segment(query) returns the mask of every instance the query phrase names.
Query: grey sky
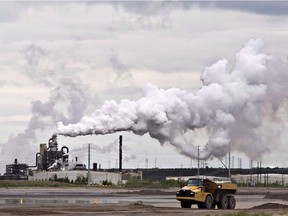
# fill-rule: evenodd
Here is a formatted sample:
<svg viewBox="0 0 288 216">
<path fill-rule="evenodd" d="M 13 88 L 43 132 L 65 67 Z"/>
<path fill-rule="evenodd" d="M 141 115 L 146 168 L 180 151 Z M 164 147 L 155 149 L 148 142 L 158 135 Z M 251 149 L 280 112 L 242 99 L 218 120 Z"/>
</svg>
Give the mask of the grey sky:
<svg viewBox="0 0 288 216">
<path fill-rule="evenodd" d="M 125 7 L 128 10 L 135 13 L 144 14 L 155 14 L 160 12 L 164 9 L 170 8 L 168 9 L 179 8 L 186 9 L 188 10 L 194 7 L 197 7 L 213 9 L 223 9 L 232 10 L 243 11 L 251 13 L 256 13 L 269 15 L 276 16 L 286 15 L 288 10 L 288 2 L 282 1 L 232 1 L 179 1 L 175 0 L 173 1 L 127 1 L 120 1 L 115 5 L 120 5 Z"/>
<path fill-rule="evenodd" d="M 33 101 L 40 101 L 48 106 L 49 101 L 54 101 L 52 113 L 40 120 L 49 126 L 43 131 L 36 131 L 36 139 L 27 143 L 19 141 L 18 145 L 24 145 L 28 154 L 13 154 L 12 150 L 6 155 L 1 155 L 1 171 L 5 164 L 13 162 L 15 157 L 19 157 L 20 162 L 34 163 L 34 155 L 39 149 L 39 143 L 46 142 L 53 131 L 54 120 L 63 116 L 74 121 L 71 114 L 79 110 L 79 114 L 88 114 L 101 106 L 104 101 L 111 99 L 118 101 L 126 99 L 136 100 L 141 97 L 141 88 L 147 83 L 152 83 L 162 88 L 176 87 L 193 92 L 201 86 L 200 75 L 204 68 L 223 58 L 227 59 L 232 67 L 235 53 L 251 38 L 262 38 L 265 42 L 265 52 L 279 57 L 286 61 L 287 51 L 288 2 L 254 2 L 214 2 L 174 1 L 166 2 L 157 1 L 105 2 L 65 2 L 57 3 L 18 1 L 15 2 L 0 2 L 0 90 L 2 97 L 0 104 L 0 122 L 1 126 L 0 139 L 2 149 L 10 138 L 25 131 L 32 116 Z M 162 162 L 161 166 L 188 166 L 190 159 L 182 156 L 171 146 L 163 146 L 147 136 L 140 137 L 124 132 L 124 142 L 128 146 L 127 157 L 136 156 L 137 159 L 126 166 L 144 166 L 144 158 L 148 157 L 151 162 L 155 157 L 168 159 Z M 99 145 L 107 145 L 115 140 L 119 134 L 113 135 L 70 139 L 59 137 L 59 142 L 72 148 L 87 142 L 99 143 Z M 267 156 L 267 163 L 282 155 L 282 147 L 279 143 L 278 151 Z M 81 100 L 82 107 L 73 98 L 68 91 L 73 91 Z M 117 158 L 111 157 L 112 165 Z M 103 164 L 107 165 L 107 160 L 103 159 Z M 61 101 L 60 96 L 67 97 Z M 237 157 L 245 157 L 237 153 Z M 82 93 L 88 97 L 81 97 Z M 61 89 L 62 84 L 66 89 Z"/>
</svg>

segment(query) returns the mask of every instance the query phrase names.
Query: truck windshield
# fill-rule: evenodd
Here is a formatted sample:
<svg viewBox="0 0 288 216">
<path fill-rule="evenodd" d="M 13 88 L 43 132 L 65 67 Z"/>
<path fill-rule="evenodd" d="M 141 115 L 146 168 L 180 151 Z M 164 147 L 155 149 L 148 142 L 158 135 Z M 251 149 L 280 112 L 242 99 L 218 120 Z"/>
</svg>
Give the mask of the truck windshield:
<svg viewBox="0 0 288 216">
<path fill-rule="evenodd" d="M 189 179 L 187 185 L 190 186 L 203 186 L 203 180 L 199 179 Z"/>
</svg>

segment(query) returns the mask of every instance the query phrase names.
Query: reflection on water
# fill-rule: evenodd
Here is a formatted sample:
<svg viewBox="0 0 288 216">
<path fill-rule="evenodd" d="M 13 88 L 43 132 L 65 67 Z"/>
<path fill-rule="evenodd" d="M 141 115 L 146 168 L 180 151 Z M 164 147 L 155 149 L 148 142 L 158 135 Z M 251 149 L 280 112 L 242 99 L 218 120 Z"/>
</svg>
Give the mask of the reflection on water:
<svg viewBox="0 0 288 216">
<path fill-rule="evenodd" d="M 49 195 L 48 197 L 40 195 L 36 197 L 23 197 L 19 196 L 15 197 L 0 197 L 0 205 L 27 205 L 32 204 L 41 205 L 49 204 L 53 205 L 70 204 L 109 204 L 116 203 L 127 204 L 134 203 L 139 200 L 146 204 L 151 205 L 149 204 L 158 205 L 164 205 L 165 203 L 169 203 L 169 206 L 178 206 L 179 204 L 173 196 L 160 195 L 158 196 L 144 195 L 138 196 L 140 195 L 129 195 L 107 196 L 102 196 L 102 195 L 90 197 L 68 196 L 62 197 Z"/>
<path fill-rule="evenodd" d="M 21 205 L 32 204 L 90 204 L 95 203 L 93 204 L 102 203 L 119 203 L 119 200 L 113 199 L 92 198 L 80 199 L 55 199 L 50 199 L 32 198 L 7 198 L 3 199 L 0 199 L 0 205 L 5 204 L 17 205 L 17 204 Z"/>
</svg>

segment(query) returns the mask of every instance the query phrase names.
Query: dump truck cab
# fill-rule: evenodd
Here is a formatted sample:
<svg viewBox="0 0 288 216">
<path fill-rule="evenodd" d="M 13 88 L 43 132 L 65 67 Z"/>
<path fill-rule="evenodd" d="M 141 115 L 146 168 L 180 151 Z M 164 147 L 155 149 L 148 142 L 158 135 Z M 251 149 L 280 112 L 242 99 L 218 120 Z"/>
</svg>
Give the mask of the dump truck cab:
<svg viewBox="0 0 288 216">
<path fill-rule="evenodd" d="M 178 190 L 176 194 L 176 198 L 181 204 L 181 208 L 191 208 L 191 204 L 197 204 L 199 208 L 205 208 L 209 209 L 217 207 L 220 209 L 234 209 L 236 205 L 236 201 L 234 195 L 237 190 L 237 185 L 228 181 L 217 181 L 211 180 L 207 178 L 203 179 L 199 178 L 188 178 L 187 185 Z"/>
</svg>

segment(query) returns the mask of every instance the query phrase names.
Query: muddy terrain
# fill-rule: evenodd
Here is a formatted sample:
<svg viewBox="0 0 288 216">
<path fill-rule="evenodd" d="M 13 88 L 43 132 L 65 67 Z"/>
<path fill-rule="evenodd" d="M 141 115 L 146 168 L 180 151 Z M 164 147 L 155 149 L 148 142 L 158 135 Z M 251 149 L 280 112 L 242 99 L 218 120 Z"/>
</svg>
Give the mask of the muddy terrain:
<svg viewBox="0 0 288 216">
<path fill-rule="evenodd" d="M 199 209 L 195 206 L 190 209 L 182 209 L 179 203 L 175 198 L 175 192 L 178 188 L 162 189 L 151 189 L 143 190 L 102 188 L 93 187 L 89 188 L 6 188 L 0 189 L 0 216 L 17 215 L 70 215 L 142 215 L 144 216 L 157 215 L 223 215 L 239 211 L 246 211 L 250 213 L 257 212 L 261 212 L 270 213 L 274 215 L 288 215 L 288 189 L 256 188 L 240 188 L 236 195 L 237 204 L 235 210 L 221 210 L 215 209 L 211 210 Z"/>
</svg>

